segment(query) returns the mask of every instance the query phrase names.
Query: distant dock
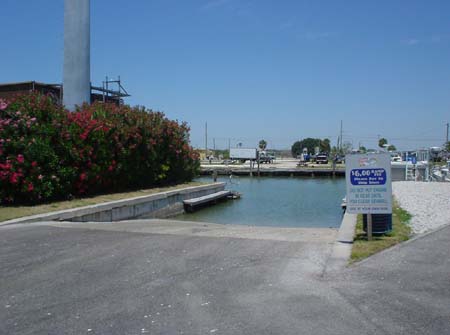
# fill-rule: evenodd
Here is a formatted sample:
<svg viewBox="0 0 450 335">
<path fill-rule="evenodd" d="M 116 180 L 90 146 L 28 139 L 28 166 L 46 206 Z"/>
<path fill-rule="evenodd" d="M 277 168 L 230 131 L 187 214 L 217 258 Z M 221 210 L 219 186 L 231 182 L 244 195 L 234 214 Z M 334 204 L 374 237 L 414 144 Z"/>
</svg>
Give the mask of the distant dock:
<svg viewBox="0 0 450 335">
<path fill-rule="evenodd" d="M 332 168 L 318 167 L 285 168 L 279 167 L 265 167 L 260 169 L 259 174 L 261 176 L 288 176 L 292 177 L 296 176 L 309 177 L 345 177 L 345 169 L 342 168 L 333 170 Z M 219 167 L 217 166 L 211 167 L 205 166 L 201 166 L 200 173 L 202 176 L 211 175 L 216 171 L 218 175 L 225 175 L 250 176 L 250 172 L 254 176 L 258 176 L 258 171 L 255 167 L 254 169 L 230 166 L 223 166 Z"/>
<path fill-rule="evenodd" d="M 288 159 L 280 159 L 271 164 L 261 164 L 259 174 L 261 176 L 315 177 L 345 177 L 345 166 L 339 163 L 333 171 L 332 165 L 311 164 L 307 166 L 298 166 L 298 160 Z M 391 175 L 392 181 L 417 180 L 419 181 L 428 180 L 429 170 L 429 166 L 422 164 L 418 164 L 414 166 L 405 162 L 393 162 L 391 165 Z M 219 175 L 225 175 L 250 176 L 248 175 L 258 176 L 258 170 L 256 164 L 251 170 L 249 164 L 231 164 L 227 165 L 223 164 L 210 164 L 206 162 L 202 162 L 199 175 L 206 176 L 212 175 L 215 171 Z"/>
</svg>

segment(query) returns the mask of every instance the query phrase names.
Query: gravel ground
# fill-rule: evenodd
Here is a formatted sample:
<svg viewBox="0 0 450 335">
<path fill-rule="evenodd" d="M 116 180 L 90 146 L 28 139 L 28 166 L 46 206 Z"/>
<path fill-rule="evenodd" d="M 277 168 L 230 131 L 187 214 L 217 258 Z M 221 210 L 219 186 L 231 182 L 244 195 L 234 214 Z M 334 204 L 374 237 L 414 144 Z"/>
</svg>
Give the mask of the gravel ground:
<svg viewBox="0 0 450 335">
<path fill-rule="evenodd" d="M 435 229 L 443 225 L 450 223 L 450 183 L 424 182 L 401 181 L 392 183 L 393 193 L 402 208 L 409 212 L 413 216 L 410 223 L 414 233 L 423 233 L 427 231 Z"/>
</svg>

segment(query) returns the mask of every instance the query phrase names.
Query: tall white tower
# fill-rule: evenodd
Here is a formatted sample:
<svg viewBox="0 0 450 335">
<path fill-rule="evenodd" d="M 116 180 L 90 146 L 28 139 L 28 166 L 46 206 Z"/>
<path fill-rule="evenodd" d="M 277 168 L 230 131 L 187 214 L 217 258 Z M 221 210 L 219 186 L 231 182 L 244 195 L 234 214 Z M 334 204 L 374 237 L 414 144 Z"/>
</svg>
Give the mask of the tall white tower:
<svg viewBox="0 0 450 335">
<path fill-rule="evenodd" d="M 63 81 L 63 104 L 71 111 L 75 110 L 75 105 L 80 105 L 84 102 L 90 102 L 90 92 L 91 88 L 90 83 L 90 0 L 65 0 L 64 7 L 64 58 Z"/>
</svg>

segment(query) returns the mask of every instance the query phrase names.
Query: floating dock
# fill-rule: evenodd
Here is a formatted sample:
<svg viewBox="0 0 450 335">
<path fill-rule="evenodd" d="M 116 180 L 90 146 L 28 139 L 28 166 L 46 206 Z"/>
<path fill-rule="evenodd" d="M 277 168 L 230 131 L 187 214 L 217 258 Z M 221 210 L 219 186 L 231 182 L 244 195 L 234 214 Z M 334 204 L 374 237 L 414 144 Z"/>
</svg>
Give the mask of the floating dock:
<svg viewBox="0 0 450 335">
<path fill-rule="evenodd" d="M 188 199 L 183 201 L 184 207 L 187 212 L 192 212 L 198 207 L 206 205 L 211 203 L 215 203 L 220 200 L 225 199 L 233 195 L 232 191 L 226 190 L 218 192 L 197 198 Z"/>
</svg>

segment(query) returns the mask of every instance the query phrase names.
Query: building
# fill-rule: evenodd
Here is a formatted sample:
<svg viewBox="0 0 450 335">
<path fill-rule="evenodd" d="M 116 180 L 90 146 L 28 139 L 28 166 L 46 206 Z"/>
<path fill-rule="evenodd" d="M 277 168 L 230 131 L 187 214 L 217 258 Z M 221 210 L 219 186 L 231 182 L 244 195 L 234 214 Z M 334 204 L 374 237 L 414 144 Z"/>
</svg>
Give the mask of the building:
<svg viewBox="0 0 450 335">
<path fill-rule="evenodd" d="M 28 81 L 26 82 L 6 83 L 0 84 L 0 98 L 6 99 L 14 97 L 15 95 L 33 92 L 38 92 L 52 97 L 57 104 L 62 104 L 63 90 L 63 84 L 58 84 L 44 83 L 33 81 Z M 120 80 L 106 80 L 101 87 L 91 86 L 91 102 L 99 101 L 104 102 L 113 103 L 117 105 L 123 104 L 123 98 L 130 96 L 122 86 Z M 114 90 L 109 88 L 109 84 L 117 84 L 118 89 Z"/>
</svg>

